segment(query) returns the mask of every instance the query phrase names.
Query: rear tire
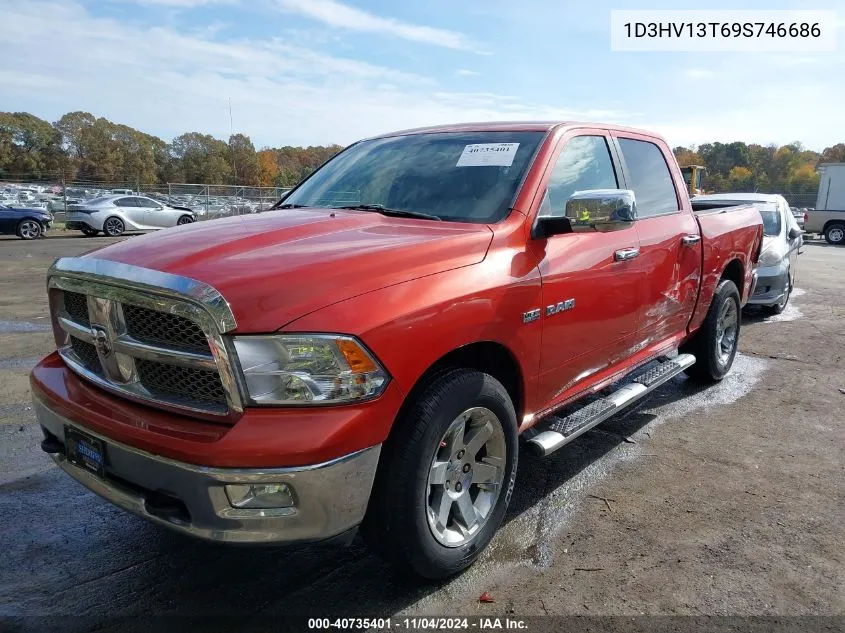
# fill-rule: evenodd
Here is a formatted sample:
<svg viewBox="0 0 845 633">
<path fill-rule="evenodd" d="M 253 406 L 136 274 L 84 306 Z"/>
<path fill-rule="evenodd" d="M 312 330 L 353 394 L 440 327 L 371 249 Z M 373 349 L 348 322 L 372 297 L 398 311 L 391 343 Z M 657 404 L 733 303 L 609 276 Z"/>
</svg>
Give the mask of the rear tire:
<svg viewBox="0 0 845 633">
<path fill-rule="evenodd" d="M 82 231 L 82 233 L 87 237 L 93 237 L 98 235 L 99 231 L 94 229 L 88 228 L 84 228 L 80 230 Z"/>
<path fill-rule="evenodd" d="M 684 371 L 692 378 L 704 382 L 719 382 L 728 373 L 734 360 L 738 345 L 740 326 L 740 295 L 734 283 L 729 280 L 722 280 L 718 285 L 704 322 L 692 339 L 682 346 L 681 352 L 694 354 L 696 362 Z"/>
<path fill-rule="evenodd" d="M 841 245 L 845 244 L 845 224 L 839 223 L 833 223 L 825 229 L 824 237 L 827 242 L 832 245 Z"/>
<path fill-rule="evenodd" d="M 103 226 L 103 230 L 106 235 L 110 237 L 118 237 L 124 232 L 125 226 L 122 220 L 116 216 L 111 216 L 104 221 Z"/>
<path fill-rule="evenodd" d="M 19 223 L 16 232 L 21 239 L 28 240 L 33 240 L 39 238 L 43 233 L 43 226 L 36 220 L 25 219 Z"/>
<path fill-rule="evenodd" d="M 457 369 L 438 374 L 425 386 L 399 417 L 382 453 L 382 459 L 362 532 L 369 545 L 401 571 L 410 572 L 429 579 L 440 579 L 455 575 L 471 565 L 490 542 L 503 519 L 512 493 L 516 473 L 518 448 L 517 421 L 512 401 L 504 387 L 491 376 L 475 370 Z"/>
</svg>

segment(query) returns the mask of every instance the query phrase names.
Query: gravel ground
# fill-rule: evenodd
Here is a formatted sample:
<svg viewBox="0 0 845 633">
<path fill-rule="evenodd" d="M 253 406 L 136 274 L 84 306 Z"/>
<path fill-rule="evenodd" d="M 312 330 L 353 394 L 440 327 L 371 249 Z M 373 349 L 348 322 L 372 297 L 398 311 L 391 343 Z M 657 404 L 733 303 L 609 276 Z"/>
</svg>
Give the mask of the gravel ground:
<svg viewBox="0 0 845 633">
<path fill-rule="evenodd" d="M 844 293 L 845 249 L 808 243 L 799 259 L 796 293 L 788 310 L 776 318 L 745 314 L 737 363 L 725 382 L 703 390 L 678 377 L 637 408 L 607 422 L 547 459 L 533 458 L 523 451 L 515 494 L 505 525 L 477 566 L 450 582 L 432 586 L 400 578 L 356 541 L 349 549 L 242 549 L 200 543 L 148 524 L 107 504 L 60 472 L 35 446 L 40 438 L 29 402 L 27 372 L 53 345 L 46 318 L 45 270 L 56 256 L 79 254 L 111 240 L 57 235 L 32 243 L 0 238 L 4 274 L 0 286 L 0 537 L 4 564 L 0 579 L 0 614 L 24 629 L 109 629 L 108 617 L 149 615 L 216 616 L 216 630 L 243 630 L 246 625 L 292 614 L 377 616 L 435 614 L 512 617 L 550 615 L 615 616 L 779 616 L 802 630 L 839 630 L 845 620 L 845 500 L 842 452 L 845 441 Z M 122 630 L 142 630 L 144 619 L 122 622 Z M 835 616 L 820 624 L 808 616 Z M 496 602 L 479 603 L 483 591 Z"/>
</svg>

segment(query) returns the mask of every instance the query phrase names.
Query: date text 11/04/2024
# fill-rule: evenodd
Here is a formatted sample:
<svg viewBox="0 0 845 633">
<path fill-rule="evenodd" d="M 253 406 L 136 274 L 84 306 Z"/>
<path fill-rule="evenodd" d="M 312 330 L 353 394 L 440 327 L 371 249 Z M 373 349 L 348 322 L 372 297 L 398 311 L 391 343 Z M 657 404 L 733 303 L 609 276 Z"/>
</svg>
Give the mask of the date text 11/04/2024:
<svg viewBox="0 0 845 633">
<path fill-rule="evenodd" d="M 528 630 L 528 624 L 524 619 L 509 617 L 407 617 L 403 618 L 312 618 L 308 620 L 308 630 L 369 630 L 373 628 L 380 630 L 402 629 L 415 630 L 476 630 L 485 631 L 508 630 Z"/>
</svg>

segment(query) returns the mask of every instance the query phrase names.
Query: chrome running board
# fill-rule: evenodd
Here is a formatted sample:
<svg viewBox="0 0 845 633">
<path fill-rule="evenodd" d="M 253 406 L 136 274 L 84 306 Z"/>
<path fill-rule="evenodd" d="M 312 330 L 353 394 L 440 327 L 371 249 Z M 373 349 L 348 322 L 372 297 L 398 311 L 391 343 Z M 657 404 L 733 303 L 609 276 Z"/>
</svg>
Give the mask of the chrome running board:
<svg viewBox="0 0 845 633">
<path fill-rule="evenodd" d="M 681 354 L 670 359 L 664 357 L 660 363 L 632 379 L 610 395 L 590 403 L 565 417 L 549 416 L 542 424 L 548 424 L 547 428 L 533 435 L 527 442 L 529 449 L 536 455 L 547 456 L 567 444 L 626 407 L 637 401 L 695 363 L 695 357 L 690 354 Z"/>
</svg>

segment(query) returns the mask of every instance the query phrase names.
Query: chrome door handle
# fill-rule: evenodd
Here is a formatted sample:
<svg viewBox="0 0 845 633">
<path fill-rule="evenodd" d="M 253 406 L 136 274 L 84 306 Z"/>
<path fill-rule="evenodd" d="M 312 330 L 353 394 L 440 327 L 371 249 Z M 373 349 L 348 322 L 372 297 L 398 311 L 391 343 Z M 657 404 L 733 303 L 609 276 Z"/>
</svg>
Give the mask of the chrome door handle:
<svg viewBox="0 0 845 633">
<path fill-rule="evenodd" d="M 696 244 L 701 241 L 701 235 L 689 234 L 691 235 L 686 235 L 682 237 L 681 241 L 683 245 L 687 246 L 691 246 Z"/>
<path fill-rule="evenodd" d="M 615 251 L 615 261 L 626 261 L 631 260 L 637 257 L 640 252 L 640 248 L 629 248 Z"/>
</svg>

